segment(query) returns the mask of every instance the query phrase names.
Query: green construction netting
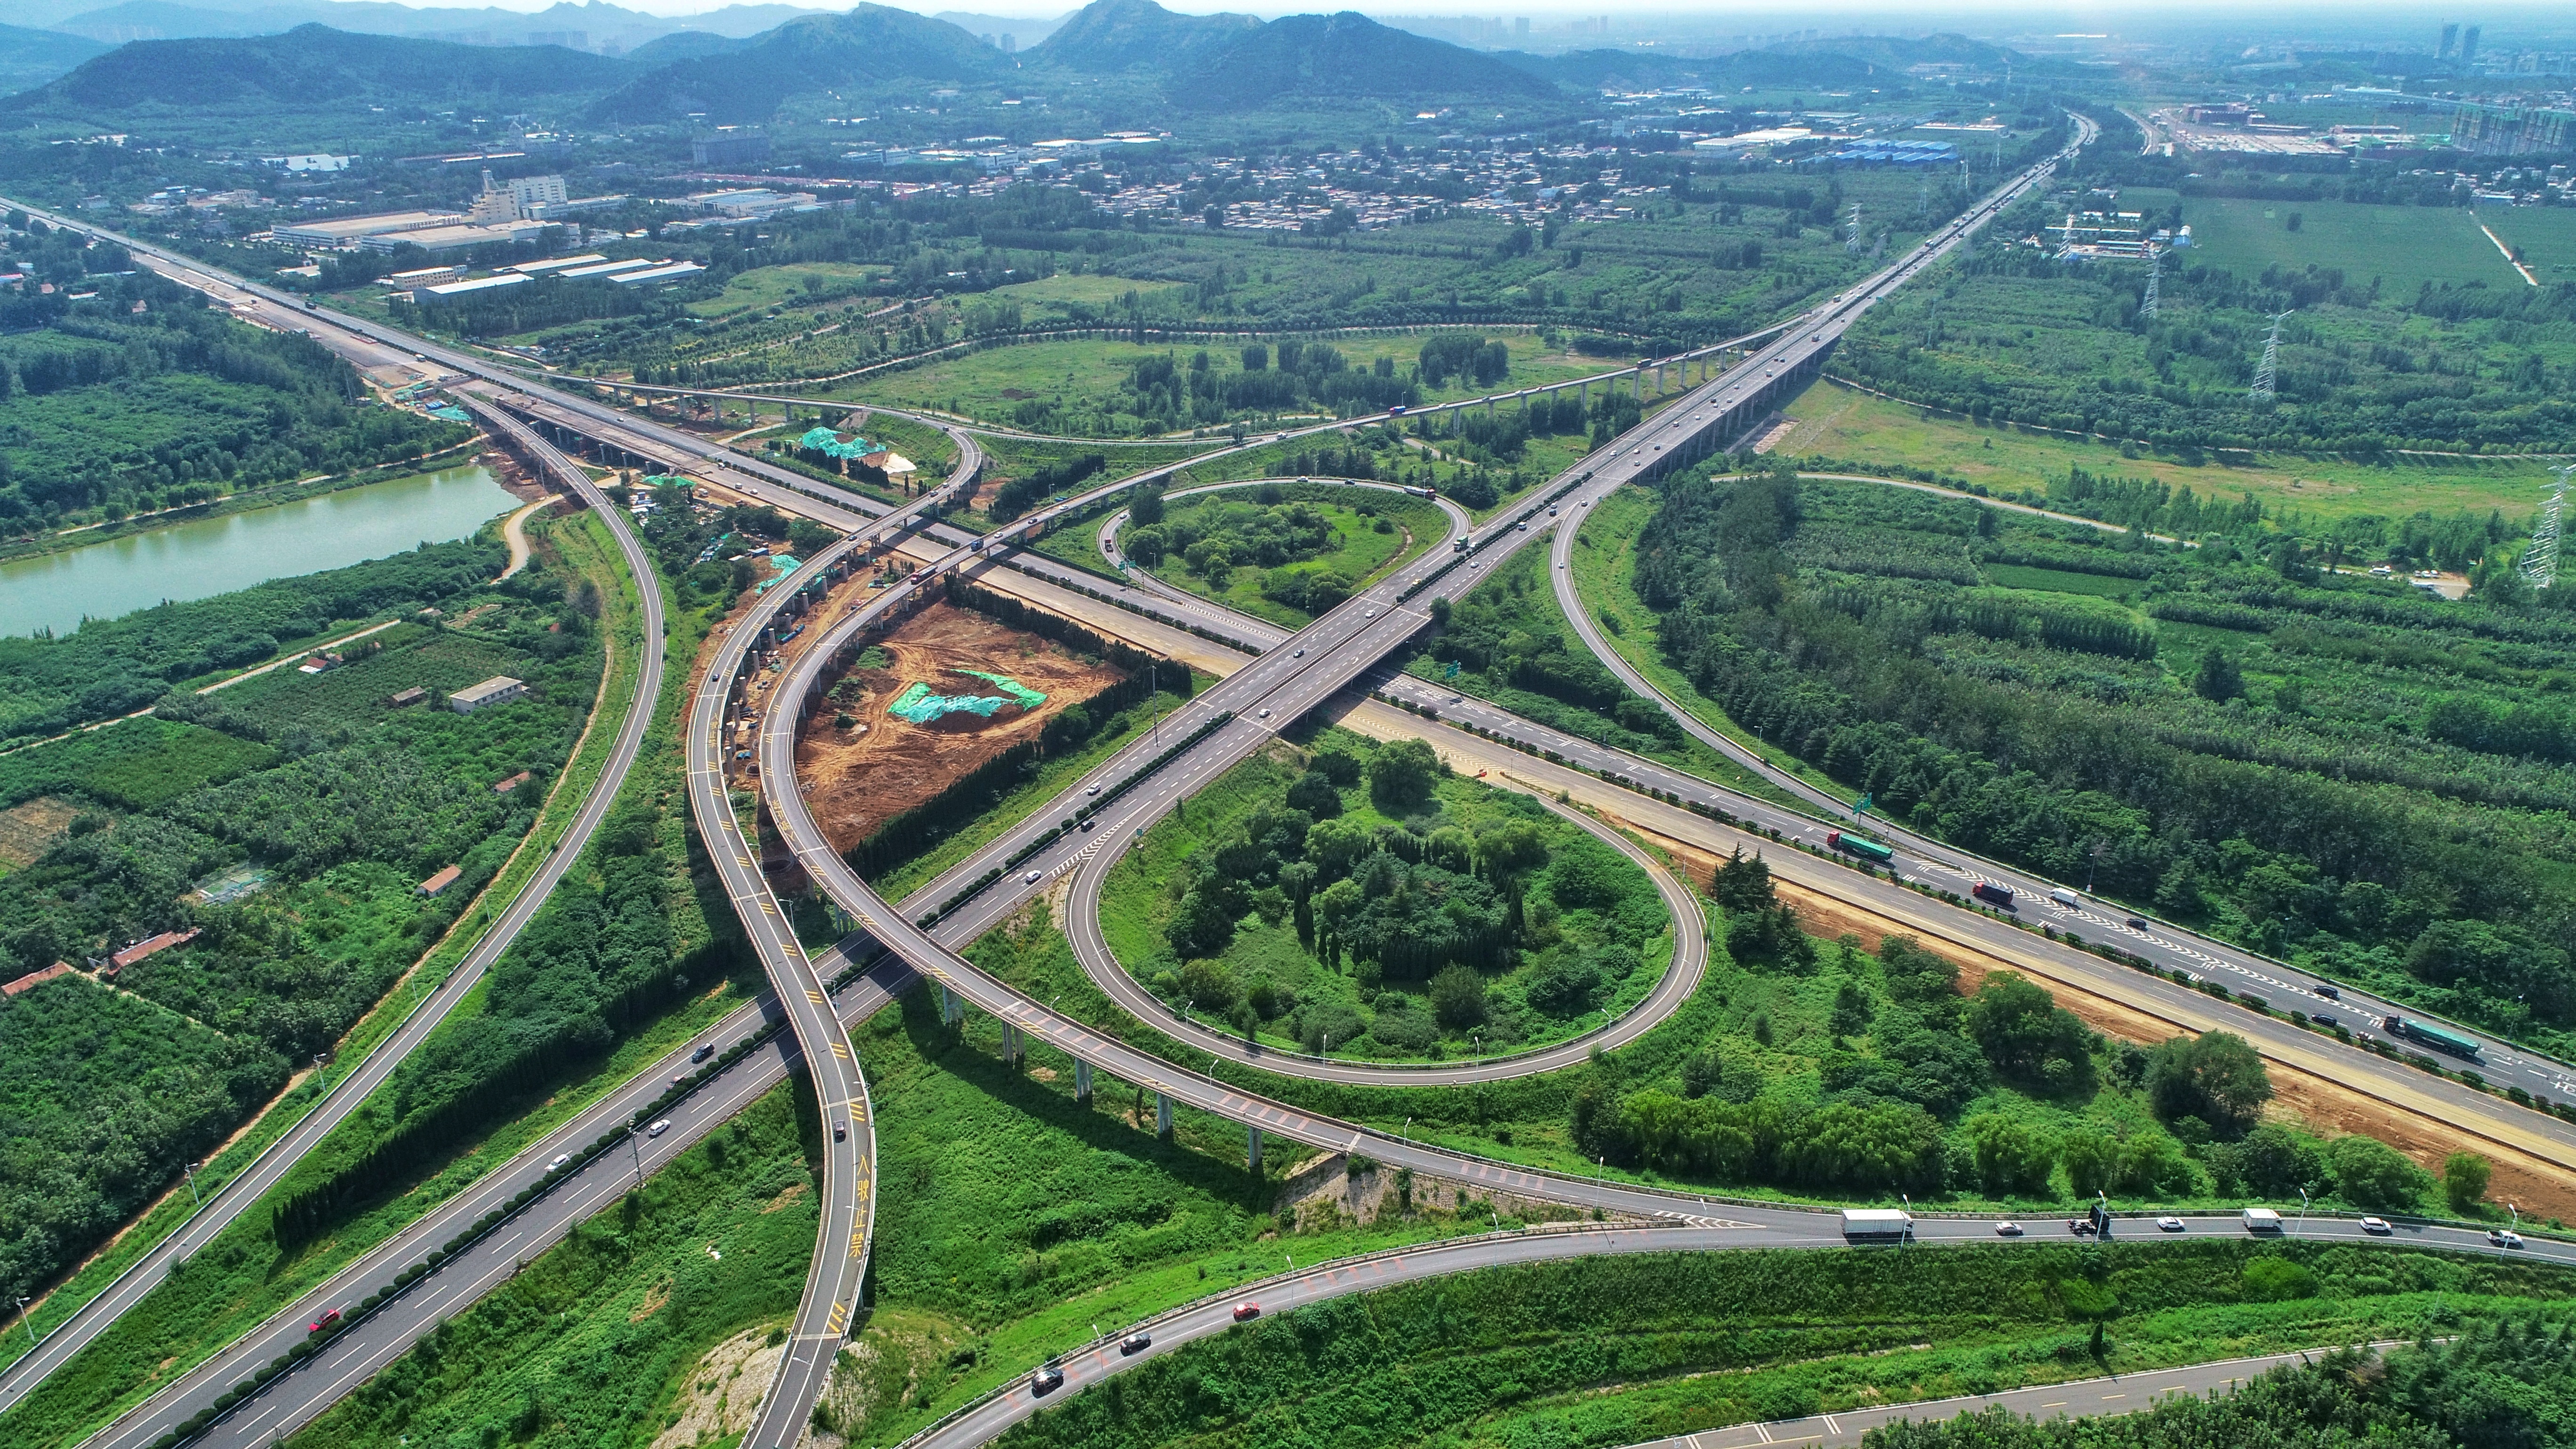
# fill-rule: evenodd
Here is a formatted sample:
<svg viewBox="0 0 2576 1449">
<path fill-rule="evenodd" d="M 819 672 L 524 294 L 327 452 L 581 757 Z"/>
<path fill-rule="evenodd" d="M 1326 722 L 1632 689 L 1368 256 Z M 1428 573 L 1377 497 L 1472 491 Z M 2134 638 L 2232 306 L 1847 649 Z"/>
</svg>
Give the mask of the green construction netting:
<svg viewBox="0 0 2576 1449">
<path fill-rule="evenodd" d="M 797 446 L 839 459 L 856 459 L 878 451 L 877 447 L 855 433 L 840 433 L 826 426 L 818 426 L 811 429 L 799 438 Z"/>
<path fill-rule="evenodd" d="M 1017 702 L 1024 710 L 1033 710 L 1044 704 L 1048 697 L 1005 676 L 970 670 L 953 671 L 989 681 L 1007 693 L 1008 697 L 971 695 L 937 696 L 925 682 L 911 682 L 889 706 L 889 713 L 917 724 L 926 724 L 950 714 L 969 713 L 988 719 L 1004 705 Z"/>
</svg>

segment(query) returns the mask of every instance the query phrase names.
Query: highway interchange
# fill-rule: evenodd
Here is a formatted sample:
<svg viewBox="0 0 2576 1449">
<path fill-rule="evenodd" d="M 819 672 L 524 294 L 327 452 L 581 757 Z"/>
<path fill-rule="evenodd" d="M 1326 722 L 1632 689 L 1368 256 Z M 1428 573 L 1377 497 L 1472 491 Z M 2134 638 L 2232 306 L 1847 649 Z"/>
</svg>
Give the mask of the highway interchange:
<svg viewBox="0 0 2576 1449">
<path fill-rule="evenodd" d="M 904 903 L 904 912 L 887 906 L 826 847 L 793 789 L 776 786 L 794 779 L 793 748 L 798 705 L 815 688 L 833 655 L 896 612 L 923 600 L 945 575 L 972 570 L 992 587 L 1002 585 L 992 560 L 995 544 L 957 544 L 901 585 L 828 627 L 827 637 L 797 654 L 759 718 L 761 775 L 779 832 L 810 873 L 842 906 L 874 925 L 874 934 L 899 957 L 849 985 L 825 1009 L 823 983 L 843 973 L 846 957 L 840 949 L 806 960 L 757 867 L 757 848 L 730 849 L 743 838 L 726 782 L 726 723 L 732 688 L 750 658 L 762 616 L 741 623 L 699 691 L 691 728 L 691 801 L 712 852 L 726 869 L 726 886 L 779 989 L 769 1011 L 785 1017 L 790 1028 L 673 1111 L 673 1131 L 636 1147 L 630 1163 L 614 1163 L 615 1153 L 583 1166 L 513 1222 L 517 1230 L 492 1250 L 525 1258 L 616 1195 L 635 1170 L 648 1171 L 779 1080 L 805 1049 L 818 1049 L 830 1066 L 813 1076 L 831 1121 L 835 1106 L 857 1129 L 826 1160 L 823 1234 L 796 1326 L 797 1342 L 817 1345 L 800 1376 L 793 1352 L 783 1364 L 781 1382 L 749 1444 L 791 1444 L 852 1311 L 863 1264 L 869 1194 L 865 1086 L 847 1044 L 845 1023 L 862 1018 L 908 983 L 907 967 L 929 974 L 965 1002 L 995 1014 L 1030 1039 L 1043 1041 L 1178 1102 L 1205 1108 L 1270 1133 L 1331 1151 L 1362 1147 L 1381 1161 L 1504 1191 L 1669 1220 L 1708 1219 L 1688 1196 L 1579 1180 L 1552 1179 L 1501 1164 L 1481 1162 L 1253 1098 L 1232 1087 L 1128 1049 L 1042 1009 L 964 963 L 953 949 L 1023 904 L 1035 885 L 1072 873 L 1077 892 L 1089 880 L 1092 897 L 1115 852 L 1096 843 L 1126 840 L 1193 788 L 1256 748 L 1285 724 L 1327 704 L 1357 680 L 1422 694 L 1417 682 L 1389 680 L 1378 662 L 1421 627 L 1431 599 L 1461 594 L 1482 575 L 1483 567 L 1449 568 L 1453 556 L 1426 552 L 1300 634 L 1297 650 L 1263 652 L 1168 723 L 1165 730 L 1185 734 L 1201 719 L 1215 721 L 1233 710 L 1197 747 L 1100 814 L 1096 830 L 1078 830 L 1052 842 L 1041 840 L 1066 811 L 1081 808 L 1072 792 Z M 1793 324 L 1786 338 L 1660 412 L 1609 449 L 1586 460 L 1580 478 L 1534 493 L 1476 535 L 1478 565 L 1489 563 L 1535 537 L 1555 536 L 1559 563 L 1584 506 L 1626 482 L 1655 477 L 1673 465 L 1707 456 L 1712 442 L 1738 430 L 1823 352 L 1863 307 L 1928 264 L 2040 176 L 2036 173 L 1988 202 L 1889 270 Z M 441 354 L 437 362 L 486 377 L 485 397 L 611 443 L 650 456 L 693 455 L 704 472 L 726 472 L 725 485 L 852 531 L 855 537 L 807 564 L 808 572 L 773 591 L 773 600 L 790 600 L 802 584 L 881 531 L 901 531 L 909 518 L 871 519 L 849 496 L 788 472 L 729 455 L 717 463 L 705 442 L 562 393 L 542 393 L 470 356 Z M 440 1286 L 405 1295 L 375 1318 L 332 1341 L 314 1361 L 226 1419 L 208 1442 L 256 1443 L 304 1421 L 435 1322 L 497 1281 L 490 1251 L 478 1244 L 423 1282 Z M 1660 1243 L 1679 1243 L 1674 1233 L 1734 1233 L 1727 1246 L 1814 1246 L 1830 1239 L 1818 1213 L 1734 1207 L 1723 1208 L 1729 1226 L 1682 1227 L 1643 1234 Z M 925 930 L 904 914 L 990 869 L 989 862 L 1035 847 L 1025 858 L 1039 880 L 1006 880 Z M 584 1116 L 581 1132 L 568 1128 L 548 1141 L 583 1142 L 660 1089 L 661 1078 L 649 1075 Z M 1012 542 L 1098 507 L 1134 480 L 1125 478 L 1004 531 Z M 145 1444 L 153 1437 L 140 1422 L 170 1423 L 186 1416 L 184 1394 L 166 1393 L 172 1412 L 137 1414 L 99 1443 Z M 508 1197 L 517 1170 L 542 1160 L 543 1143 L 479 1185 L 474 1201 Z M 1132 747 L 1082 783 L 1115 782 L 1131 774 L 1152 751 Z M 442 1231 L 430 1222 L 460 1223 L 479 1215 L 459 1199 L 405 1238 L 426 1241 Z M 1887 886 L 1912 910 L 1939 917 L 1954 931 L 1963 912 L 1944 911 L 1901 887 Z M 709 1040 L 728 1040 L 750 1026 L 748 1011 L 706 1033 Z M 1960 861 L 1959 852 L 1904 840 L 1927 857 L 1924 866 Z M 1694 781 L 1695 787 L 1745 818 L 1747 802 Z M 972 479 L 972 439 L 952 428 L 965 456 L 954 481 Z M 1546 1240 L 1541 1237 L 1502 1239 L 1487 1248 L 1510 1262 L 1511 1243 Z M 1539 514 L 1549 503 L 1562 503 L 1564 526 L 1552 527 Z M 1165 599 L 1165 608 L 1207 613 L 1206 602 Z M 1561 740 L 1550 746 L 1579 765 L 1578 742 Z M 947 1443 L 980 1443 L 962 1428 L 943 1431 Z M 1623 664 L 1598 639 L 1587 639 L 1615 671 Z M 1186 1324 L 1168 1335 L 1156 1332 L 1158 1346 L 1190 1337 Z M 2030 942 L 2027 934 L 1996 924 L 2015 948 Z M 1853 873 L 1819 861 L 1815 868 L 1839 873 L 1846 894 Z M 1327 1264 L 1311 1291 L 1329 1289 L 1335 1269 Z M 2190 1006 L 2207 1010 L 2207 999 L 2175 986 Z M 1544 731 L 1489 710 L 1525 735 Z M 1456 1266 L 1475 1266 L 1474 1249 L 1462 1245 Z M 946 544 L 963 537 L 943 528 L 926 535 Z M 1814 822 L 1780 812 L 1795 829 L 1812 830 Z M 1644 697 L 1661 699 L 1650 683 L 1630 679 Z M 1500 1060 L 1480 1065 L 1499 1074 L 1515 1068 Z M 1452 699 L 1441 712 L 1459 719 L 1461 701 Z M 1515 766 L 1543 770 L 1540 762 L 1515 756 Z M 2470 1106 L 2493 1110 L 2493 1099 L 2478 1097 Z M 1275 1071 L 1287 1066 L 1274 1056 L 1260 1064 Z M 1767 1227 L 1748 1213 L 1776 1215 Z M 1648 779 L 1639 768 L 1621 768 L 1634 779 Z M 2534 1244 L 2538 1252 L 2560 1252 L 2556 1244 Z M 1582 609 L 1572 607 L 1568 618 L 1584 622 Z M 1765 1230 L 1787 1236 L 1756 1242 Z M 1634 815 L 1638 802 L 1630 801 L 1620 813 Z M 1443 740 L 1444 752 L 1461 748 L 1456 741 Z M 256 1353 L 244 1352 L 237 1361 L 256 1362 Z M 1640 1011 L 1647 1026 L 1658 1014 Z M 2123 987 L 2145 981 L 2130 974 Z M 1619 756 L 1622 767 L 1643 765 Z M 1354 1269 L 1348 1284 L 1364 1282 Z"/>
</svg>

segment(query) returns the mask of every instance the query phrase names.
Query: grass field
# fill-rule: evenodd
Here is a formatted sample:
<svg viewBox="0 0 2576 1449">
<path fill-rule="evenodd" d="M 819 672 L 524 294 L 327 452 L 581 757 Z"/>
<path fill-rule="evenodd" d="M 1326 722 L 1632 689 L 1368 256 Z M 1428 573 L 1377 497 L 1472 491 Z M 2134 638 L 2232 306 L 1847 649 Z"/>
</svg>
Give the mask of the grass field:
<svg viewBox="0 0 2576 1449">
<path fill-rule="evenodd" d="M 2270 266 L 2338 268 L 2359 285 L 2378 277 L 2388 292 L 2411 297 L 2423 283 L 2520 285 L 2520 280 L 2465 209 L 2378 205 L 2335 201 L 2288 201 L 2195 197 L 2185 200 L 2185 218 L 2193 230 L 2194 246 L 2177 259 L 2184 265 L 2220 266 L 2252 279 Z M 2133 189 L 2122 193 L 2123 208 L 2170 205 L 2172 193 Z M 2300 230 L 2291 231 L 2286 224 L 2292 212 L 2300 215 Z"/>
<path fill-rule="evenodd" d="M 710 319 L 725 318 L 766 307 L 808 303 L 827 297 L 846 296 L 886 273 L 886 268 L 843 263 L 814 262 L 758 268 L 735 275 L 717 296 L 688 304 L 686 310 L 693 315 Z M 861 299 L 863 312 L 878 304 Z"/>
<path fill-rule="evenodd" d="M 1334 548 L 1295 562 L 1299 570 L 1333 572 L 1360 589 L 1381 572 L 1446 536 L 1447 518 L 1428 502 L 1369 491 L 1361 503 L 1311 502 L 1333 525 L 1338 541 Z M 1221 589 L 1174 557 L 1169 557 L 1153 571 L 1166 581 L 1244 612 L 1294 628 L 1303 628 L 1314 617 L 1310 613 L 1264 596 L 1266 570 L 1250 564 L 1233 567 Z M 1248 502 L 1246 493 L 1233 492 L 1173 504 L 1167 516 L 1176 521 L 1219 502 Z M 1381 533 L 1375 525 L 1382 520 L 1391 526 Z"/>
<path fill-rule="evenodd" d="M 1202 344 L 1140 345 L 1117 341 L 1071 340 L 1036 342 L 977 351 L 906 370 L 876 375 L 830 390 L 862 402 L 950 411 L 989 422 L 1010 423 L 1020 402 L 1036 398 L 1106 407 L 1121 390 L 1137 362 L 1173 354 L 1186 363 Z M 1500 330 L 1483 334 L 1503 342 L 1511 352 L 1511 372 L 1500 388 L 1520 388 L 1603 372 L 1610 365 L 1602 360 L 1545 348 L 1538 335 Z M 1420 335 L 1325 338 L 1355 368 L 1370 366 L 1381 356 L 1394 358 L 1400 370 L 1415 365 L 1426 337 Z M 1425 391 L 1430 402 L 1480 395 L 1488 391 L 1454 377 L 1449 388 Z M 1224 369 L 1234 366 L 1239 345 L 1219 341 L 1203 345 Z M 1103 279 L 1059 278 L 1029 286 Z"/>
<path fill-rule="evenodd" d="M 2165 459 L 2127 457 L 2115 446 L 2050 434 L 1979 426 L 1965 419 L 1944 417 L 1821 380 L 1784 409 L 1797 424 L 1774 448 L 1783 454 L 1924 467 L 2001 492 L 2037 487 L 2077 466 L 2097 474 L 2147 478 L 2228 502 L 2250 492 L 2270 510 L 2324 519 L 2360 514 L 2399 517 L 2417 512 L 2502 509 L 2511 518 L 2535 508 L 2550 474 L 2540 460 L 2433 458 L 2381 466 L 2336 459 L 2229 456 L 2196 467 Z"/>
<path fill-rule="evenodd" d="M 2475 216 L 2498 236 L 2522 252 L 2523 261 L 2543 285 L 2576 282 L 2576 212 L 2563 208 L 2499 207 L 2479 210 Z"/>
</svg>

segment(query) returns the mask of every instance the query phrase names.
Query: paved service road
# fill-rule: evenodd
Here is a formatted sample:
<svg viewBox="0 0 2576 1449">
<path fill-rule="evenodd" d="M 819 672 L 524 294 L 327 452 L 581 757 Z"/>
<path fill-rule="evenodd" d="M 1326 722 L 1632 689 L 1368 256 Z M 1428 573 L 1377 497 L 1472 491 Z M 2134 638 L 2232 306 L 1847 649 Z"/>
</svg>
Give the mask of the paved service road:
<svg viewBox="0 0 2576 1449">
<path fill-rule="evenodd" d="M 502 908 L 497 919 L 440 986 L 423 999 L 384 1043 L 179 1229 L 51 1332 L 37 1348 L 0 1372 L 0 1412 L 12 1407 L 48 1374 L 78 1353 L 164 1280 L 173 1264 L 196 1252 L 276 1186 L 294 1166 L 387 1079 L 470 992 L 545 902 L 595 832 L 639 753 L 660 692 L 665 644 L 662 599 L 656 574 L 621 512 L 593 485 L 588 475 L 543 443 L 523 439 L 533 458 L 556 486 L 578 497 L 606 520 L 637 589 L 643 625 L 635 693 L 595 785 L 546 861 Z M 212 1362 L 219 1365 L 238 1357 L 228 1352 Z"/>
<path fill-rule="evenodd" d="M 1047 1360 L 1065 1375 L 1062 1385 L 1040 1395 L 1030 1375 L 1022 1375 L 957 1409 L 903 1443 L 900 1449 L 974 1449 L 1077 1392 L 1188 1344 L 1235 1330 L 1235 1305 L 1256 1304 L 1262 1318 L 1342 1296 L 1459 1272 L 1592 1256 L 1761 1249 L 1827 1251 L 1926 1251 L 1945 1245 L 2064 1242 L 2062 1227 L 2035 1222 L 2025 1237 L 1999 1237 L 1988 1219 L 1918 1217 L 1913 1246 L 1846 1244 L 1836 1215 L 1818 1211 L 1751 1210 L 1730 1206 L 1723 1221 L 1661 1227 L 1546 1229 L 1491 1234 L 1315 1264 L 1116 1329 Z M 2151 1394 L 2212 1386 L 2249 1375 L 2246 1369 L 2220 1364 L 2048 1387 L 2024 1407 L 2014 1394 L 1988 1396 L 2028 1412 L 2093 1412 L 2085 1404 L 2144 1407 Z M 2302 1238 L 2496 1255 L 2503 1252 L 2469 1229 L 2401 1229 L 2386 1238 L 2364 1234 L 2356 1222 L 2311 1220 L 2295 1234 Z M 1863 1428 L 1921 1414 L 1926 1405 L 1893 1407 L 1790 1422 L 1808 1442 L 1856 1440 Z M 2188 1215 L 2180 1233 L 2162 1233 L 2143 1219 L 2114 1219 L 2115 1241 L 2149 1243 L 2245 1233 L 2235 1216 Z M 1726 1429 L 1659 1443 L 1704 1442 L 1705 1449 L 1729 1449 L 1764 1442 L 1756 1426 L 1744 1425 L 1739 1439 Z M 2552 1243 L 2546 1251 L 2552 1262 L 2576 1263 L 2576 1246 Z M 1141 1331 L 1152 1345 L 1132 1355 L 1119 1352 L 1121 1340 Z"/>
<path fill-rule="evenodd" d="M 2169 1397 L 2215 1397 L 2274 1369 L 2323 1357 L 2330 1349 L 2313 1349 L 2102 1377 L 1943 1400 L 1880 1406 L 1807 1417 L 1719 1427 L 1629 1447 L 1633 1449 L 1758 1449 L 1770 1445 L 1841 1445 L 1858 1443 L 1869 1430 L 1902 1421 L 1937 1421 L 1997 1408 L 2043 1421 L 2060 1418 L 2113 1417 L 2142 1411 Z M 2379 1343 L 2374 1348 L 2396 1347 L 2396 1343 Z"/>
</svg>

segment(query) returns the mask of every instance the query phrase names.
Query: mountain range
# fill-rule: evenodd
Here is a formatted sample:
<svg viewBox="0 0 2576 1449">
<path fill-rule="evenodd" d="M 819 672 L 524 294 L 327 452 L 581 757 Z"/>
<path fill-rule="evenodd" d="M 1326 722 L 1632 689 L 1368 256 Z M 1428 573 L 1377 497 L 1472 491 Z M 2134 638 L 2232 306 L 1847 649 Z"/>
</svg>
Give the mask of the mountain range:
<svg viewBox="0 0 2576 1449">
<path fill-rule="evenodd" d="M 370 2 L 304 6 L 321 13 L 506 19 L 552 44 L 498 44 L 374 34 L 306 22 L 283 34 L 140 40 L 81 59 L 94 41 L 0 27 L 0 66 L 22 47 L 32 71 L 50 63 L 77 66 L 49 83 L 0 101 L 0 111 L 89 122 L 266 108 L 309 114 L 357 105 L 491 108 L 616 124 L 770 122 L 793 100 L 829 97 L 854 104 L 933 88 L 983 86 L 1036 95 L 1069 81 L 1101 84 L 1131 110 L 1155 102 L 1175 114 L 1217 115 L 1336 103 L 1386 107 L 1489 106 L 1527 118 L 1610 88 L 1691 83 L 1725 86 L 1883 83 L 1918 58 L 2012 60 L 2008 53 L 1948 35 L 1922 42 L 1855 37 L 1696 59 L 1608 50 L 1547 57 L 1470 50 L 1345 12 L 1264 20 L 1241 14 L 1181 15 L 1148 0 L 1098 0 L 1046 30 L 1044 41 L 1013 55 L 984 37 L 1020 31 L 971 30 L 949 20 L 867 2 L 834 14 L 780 5 L 733 5 L 642 41 L 621 58 L 566 47 L 568 32 L 642 16 L 599 0 L 522 15 L 497 11 L 421 11 Z M 131 0 L 87 18 L 178 11 L 172 0 Z M 215 12 L 247 24 L 285 11 L 271 6 Z M 956 18 L 989 25 L 996 17 L 968 14 Z"/>
</svg>

